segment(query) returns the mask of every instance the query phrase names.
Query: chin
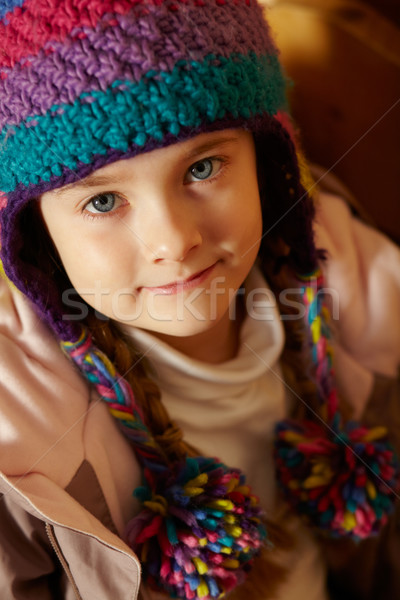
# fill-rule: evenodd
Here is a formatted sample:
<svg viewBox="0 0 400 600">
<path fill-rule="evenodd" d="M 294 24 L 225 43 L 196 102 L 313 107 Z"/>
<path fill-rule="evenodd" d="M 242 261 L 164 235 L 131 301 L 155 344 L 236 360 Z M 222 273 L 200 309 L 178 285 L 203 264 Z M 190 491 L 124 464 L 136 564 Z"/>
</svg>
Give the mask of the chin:
<svg viewBox="0 0 400 600">
<path fill-rule="evenodd" d="M 180 338 L 191 337 L 198 335 L 200 335 L 212 330 L 219 323 L 220 319 L 212 319 L 214 320 L 205 319 L 201 321 L 197 319 L 186 319 L 182 321 L 179 320 L 162 324 L 158 323 L 145 327 L 149 332 L 157 336 L 157 335 Z"/>
</svg>

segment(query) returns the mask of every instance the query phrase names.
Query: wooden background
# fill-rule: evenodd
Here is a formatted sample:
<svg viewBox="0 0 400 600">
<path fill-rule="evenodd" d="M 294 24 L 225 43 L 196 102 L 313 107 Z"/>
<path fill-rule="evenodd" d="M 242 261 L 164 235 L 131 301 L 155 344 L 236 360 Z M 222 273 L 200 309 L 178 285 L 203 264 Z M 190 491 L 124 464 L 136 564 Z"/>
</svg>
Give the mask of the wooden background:
<svg viewBox="0 0 400 600">
<path fill-rule="evenodd" d="M 284 66 L 293 83 L 290 94 L 292 112 L 303 133 L 302 140 L 308 158 L 334 173 L 346 184 L 378 226 L 395 240 L 400 242 L 400 0 L 264 0 L 267 10 L 267 17 L 275 33 Z"/>
</svg>

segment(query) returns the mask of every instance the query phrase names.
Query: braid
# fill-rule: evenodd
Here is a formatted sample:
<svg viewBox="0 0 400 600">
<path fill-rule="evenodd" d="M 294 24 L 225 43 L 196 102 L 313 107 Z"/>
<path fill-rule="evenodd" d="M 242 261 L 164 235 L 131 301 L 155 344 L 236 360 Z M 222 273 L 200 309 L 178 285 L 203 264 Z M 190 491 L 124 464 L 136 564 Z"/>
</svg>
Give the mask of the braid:
<svg viewBox="0 0 400 600">
<path fill-rule="evenodd" d="M 171 420 L 165 407 L 161 400 L 161 393 L 156 383 L 149 376 L 151 368 L 146 359 L 133 346 L 129 339 L 125 337 L 116 324 L 111 321 L 99 320 L 92 311 L 86 319 L 96 345 L 111 361 L 117 370 L 129 384 L 133 392 L 136 401 L 142 409 L 145 423 L 151 431 L 156 441 L 161 447 L 167 458 L 172 462 L 181 460 L 187 456 L 195 456 L 200 455 L 195 449 L 183 440 L 183 434 L 180 428 Z"/>
<path fill-rule="evenodd" d="M 286 293 L 288 289 L 295 290 L 298 285 L 294 278 L 292 271 L 285 266 L 281 266 L 279 273 L 270 265 L 264 267 L 264 271 L 270 287 L 276 299 L 278 310 L 283 322 L 285 331 L 285 344 L 281 358 L 282 367 L 289 386 L 304 402 L 295 402 L 295 418 L 309 418 L 311 409 L 315 410 L 318 404 L 317 388 L 313 376 L 314 367 L 312 363 L 311 356 L 307 346 L 307 331 L 304 319 L 294 318 L 298 312 L 299 296 L 294 291 L 290 294 Z"/>
</svg>

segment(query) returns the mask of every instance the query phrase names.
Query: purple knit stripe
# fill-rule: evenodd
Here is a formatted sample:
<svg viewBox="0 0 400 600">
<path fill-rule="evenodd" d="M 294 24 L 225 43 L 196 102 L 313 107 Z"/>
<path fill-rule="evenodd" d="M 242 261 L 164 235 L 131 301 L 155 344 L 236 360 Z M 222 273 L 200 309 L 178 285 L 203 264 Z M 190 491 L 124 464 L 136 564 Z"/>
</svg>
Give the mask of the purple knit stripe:
<svg viewBox="0 0 400 600">
<path fill-rule="evenodd" d="M 89 164 L 80 163 L 74 171 L 65 168 L 62 176 L 53 176 L 50 181 L 27 187 L 21 184 L 12 192 L 7 195 L 8 205 L 7 210 L 0 210 L 0 225 L 2 245 L 0 252 L 0 257 L 5 271 L 10 280 L 33 302 L 39 315 L 52 329 L 61 340 L 68 341 L 77 341 L 81 332 L 79 321 L 71 320 L 63 320 L 64 308 L 58 291 L 47 277 L 20 260 L 19 253 L 23 245 L 23 233 L 17 225 L 18 216 L 21 210 L 28 202 L 46 192 L 77 181 L 86 177 L 95 170 L 122 158 L 127 158 L 181 141 L 185 140 L 195 135 L 206 132 L 243 127 L 255 133 L 268 129 L 270 123 L 273 118 L 266 115 L 262 115 L 249 120 L 241 118 L 236 119 L 228 118 L 212 123 L 204 124 L 194 130 L 190 128 L 182 128 L 179 135 L 167 134 L 161 142 L 153 139 L 140 148 L 134 145 L 127 151 L 123 151 L 111 149 L 106 155 L 99 156 Z"/>
<path fill-rule="evenodd" d="M 242 3 L 231 6 L 228 12 L 224 6 L 208 3 L 201 9 L 191 4 L 183 7 L 177 12 L 169 11 L 165 5 L 148 7 L 147 15 L 139 17 L 133 12 L 128 15 L 117 15 L 118 26 L 104 28 L 100 25 L 94 30 L 85 27 L 82 31 L 86 36 L 82 39 L 75 39 L 68 44 L 51 42 L 52 52 L 48 53 L 48 49 L 42 50 L 36 58 L 32 59 L 29 66 L 19 65 L 8 71 L 8 77 L 0 81 L 0 130 L 6 124 L 13 125 L 18 124 L 29 116 L 43 114 L 55 104 L 71 103 L 84 92 L 107 89 L 115 80 L 139 81 L 150 70 L 171 71 L 177 61 L 192 59 L 198 61 L 211 54 L 228 57 L 233 53 L 254 51 L 258 55 L 267 52 L 276 55 L 276 49 L 261 18 L 255 20 L 253 10 L 249 21 L 249 9 Z"/>
</svg>

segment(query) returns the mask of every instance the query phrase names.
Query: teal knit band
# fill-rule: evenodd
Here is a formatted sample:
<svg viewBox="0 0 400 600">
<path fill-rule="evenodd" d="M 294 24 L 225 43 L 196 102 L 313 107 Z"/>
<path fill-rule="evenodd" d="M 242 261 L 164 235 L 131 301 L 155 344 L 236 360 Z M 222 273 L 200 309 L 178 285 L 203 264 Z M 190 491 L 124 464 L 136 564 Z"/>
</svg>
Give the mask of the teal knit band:
<svg viewBox="0 0 400 600">
<path fill-rule="evenodd" d="M 144 78 L 137 82 L 117 80 L 104 91 L 83 92 L 71 105 L 66 104 L 54 105 L 42 116 L 29 117 L 19 125 L 9 127 L 0 135 L 0 145 L 7 142 L 7 152 L 2 158 L 5 162 L 1 170 L 0 189 L 10 193 L 21 183 L 26 186 L 49 180 L 53 175 L 60 176 L 64 167 L 75 171 L 79 163 L 90 163 L 95 155 L 105 155 L 110 149 L 126 152 L 132 144 L 142 147 L 151 139 L 161 142 L 167 132 L 177 137 L 182 127 L 198 128 L 204 122 L 212 123 L 228 116 L 234 119 L 239 117 L 248 118 L 265 113 L 272 115 L 286 108 L 285 91 L 285 81 L 276 55 L 257 56 L 253 51 L 246 55 L 238 54 L 225 58 L 209 55 L 201 62 L 180 61 L 171 72 L 149 71 Z"/>
</svg>

